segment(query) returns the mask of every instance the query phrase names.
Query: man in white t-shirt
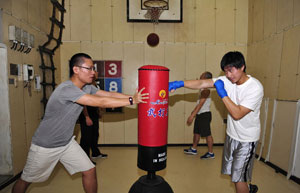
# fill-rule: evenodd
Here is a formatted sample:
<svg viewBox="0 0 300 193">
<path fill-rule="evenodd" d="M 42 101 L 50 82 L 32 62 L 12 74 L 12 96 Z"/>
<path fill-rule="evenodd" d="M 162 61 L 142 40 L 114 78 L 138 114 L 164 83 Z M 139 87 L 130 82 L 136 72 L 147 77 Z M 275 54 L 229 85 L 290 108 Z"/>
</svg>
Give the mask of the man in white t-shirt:
<svg viewBox="0 0 300 193">
<path fill-rule="evenodd" d="M 169 90 L 173 92 L 178 88 L 183 87 L 193 89 L 199 89 L 215 87 L 224 104 L 228 111 L 228 117 L 225 143 L 223 152 L 222 169 L 222 174 L 226 174 L 231 176 L 232 181 L 235 185 L 236 191 L 238 193 L 254 193 L 258 191 L 257 185 L 248 184 L 247 182 L 251 181 L 253 166 L 253 162 L 255 155 L 255 150 L 260 134 L 260 122 L 259 118 L 260 112 L 260 108 L 263 96 L 263 87 L 257 79 L 246 74 L 246 65 L 243 55 L 239 52 L 228 52 L 223 57 L 221 61 L 221 69 L 225 72 L 225 76 L 220 77 L 207 80 L 198 80 L 176 81 L 169 83 Z"/>
<path fill-rule="evenodd" d="M 196 155 L 197 153 L 197 147 L 201 137 L 205 137 L 208 149 L 208 150 L 204 155 L 200 156 L 200 159 L 211 159 L 215 158 L 215 156 L 213 152 L 213 138 L 211 132 L 211 123 L 212 117 L 210 109 L 211 100 L 210 95 L 210 90 L 208 89 L 200 89 L 199 93 L 199 97 L 197 101 L 197 104 L 191 113 L 187 120 L 187 124 L 190 126 L 194 119 L 195 119 L 194 123 L 193 138 L 193 144 L 190 148 L 186 149 L 184 149 L 184 153 L 187 154 Z M 200 77 L 200 79 L 210 79 L 212 78 L 212 74 L 210 72 L 206 71 L 207 72 L 202 73 Z"/>
</svg>

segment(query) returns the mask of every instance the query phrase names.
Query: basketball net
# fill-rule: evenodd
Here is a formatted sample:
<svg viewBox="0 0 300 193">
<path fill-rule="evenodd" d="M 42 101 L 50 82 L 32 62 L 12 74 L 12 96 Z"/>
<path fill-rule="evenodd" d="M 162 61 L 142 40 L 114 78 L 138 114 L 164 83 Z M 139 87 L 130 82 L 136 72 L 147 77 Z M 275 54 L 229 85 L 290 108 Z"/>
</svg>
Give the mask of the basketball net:
<svg viewBox="0 0 300 193">
<path fill-rule="evenodd" d="M 159 23 L 159 19 L 161 15 L 164 10 L 168 5 L 168 2 L 167 2 L 163 0 L 149 0 L 144 2 L 144 5 L 147 9 L 147 11 L 145 15 L 143 16 L 147 19 L 150 19 L 154 24 L 158 24 Z"/>
</svg>

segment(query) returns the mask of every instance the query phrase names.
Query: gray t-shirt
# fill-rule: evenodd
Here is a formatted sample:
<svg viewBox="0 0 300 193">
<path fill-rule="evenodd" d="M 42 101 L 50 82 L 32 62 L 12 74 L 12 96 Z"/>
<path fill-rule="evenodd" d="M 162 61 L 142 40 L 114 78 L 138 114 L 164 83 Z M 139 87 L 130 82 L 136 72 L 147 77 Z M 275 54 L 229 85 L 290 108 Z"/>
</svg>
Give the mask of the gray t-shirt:
<svg viewBox="0 0 300 193">
<path fill-rule="evenodd" d="M 97 88 L 91 85 L 85 85 L 82 90 L 74 85 L 72 81 L 68 80 L 60 84 L 54 91 L 50 97 L 46 107 L 45 113 L 44 117 L 36 131 L 32 139 L 32 143 L 39 146 L 47 148 L 51 148 L 60 147 L 68 144 L 71 139 L 73 135 L 75 125 L 78 118 L 83 109 L 83 106 L 75 102 L 81 97 L 86 94 L 94 94 L 97 92 Z"/>
</svg>

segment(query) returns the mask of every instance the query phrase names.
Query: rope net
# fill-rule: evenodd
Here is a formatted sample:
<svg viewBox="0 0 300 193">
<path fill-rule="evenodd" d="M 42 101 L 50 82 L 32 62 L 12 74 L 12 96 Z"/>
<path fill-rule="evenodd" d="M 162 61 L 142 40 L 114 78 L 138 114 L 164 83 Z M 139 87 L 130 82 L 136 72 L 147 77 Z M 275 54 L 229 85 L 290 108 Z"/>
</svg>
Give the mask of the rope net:
<svg viewBox="0 0 300 193">
<path fill-rule="evenodd" d="M 145 15 L 143 16 L 147 19 L 151 20 L 154 24 L 158 24 L 159 23 L 159 19 L 161 15 L 165 8 L 167 8 L 168 4 L 169 3 L 163 0 L 149 0 L 144 2 L 144 5 L 147 9 L 147 11 Z"/>
</svg>

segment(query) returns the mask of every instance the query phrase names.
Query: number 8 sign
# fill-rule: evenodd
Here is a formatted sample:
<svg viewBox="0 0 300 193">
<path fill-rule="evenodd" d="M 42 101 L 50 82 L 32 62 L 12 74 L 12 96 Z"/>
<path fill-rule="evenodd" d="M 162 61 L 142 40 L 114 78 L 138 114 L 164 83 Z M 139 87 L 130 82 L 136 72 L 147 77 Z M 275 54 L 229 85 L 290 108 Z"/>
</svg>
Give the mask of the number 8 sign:
<svg viewBox="0 0 300 193">
<path fill-rule="evenodd" d="M 104 80 L 105 84 L 105 90 L 111 92 L 122 92 L 122 82 L 120 78 L 108 78 Z"/>
</svg>

